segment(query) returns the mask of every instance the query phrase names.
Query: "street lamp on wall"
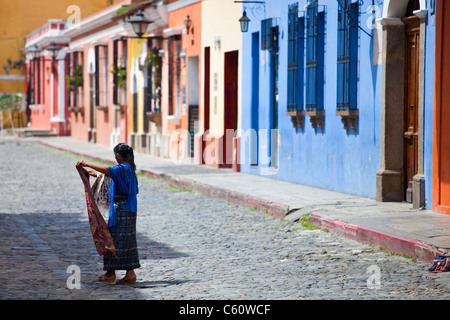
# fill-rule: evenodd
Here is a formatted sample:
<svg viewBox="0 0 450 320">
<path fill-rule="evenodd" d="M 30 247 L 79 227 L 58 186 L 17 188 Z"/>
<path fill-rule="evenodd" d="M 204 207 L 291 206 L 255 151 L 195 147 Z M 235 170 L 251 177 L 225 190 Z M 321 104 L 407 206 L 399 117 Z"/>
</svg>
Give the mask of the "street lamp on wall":
<svg viewBox="0 0 450 320">
<path fill-rule="evenodd" d="M 141 38 L 144 33 L 146 32 L 148 25 L 152 23 L 152 21 L 146 18 L 143 13 L 142 10 L 138 10 L 136 14 L 130 18 L 129 18 L 127 22 L 130 23 L 134 31 L 139 38 Z"/>
<path fill-rule="evenodd" d="M 62 48 L 56 45 L 55 42 L 53 42 L 46 48 L 45 48 L 49 53 L 49 54 L 52 59 L 51 61 L 55 61 L 57 56 L 59 52 Z M 35 43 L 33 46 L 32 46 L 28 49 L 28 53 L 31 53 L 33 58 L 39 58 L 41 53 L 43 50 L 39 48 Z"/>
<path fill-rule="evenodd" d="M 35 44 L 29 49 L 28 48 L 28 52 L 31 53 L 31 54 L 33 58 L 38 58 L 42 50 Z"/>
<path fill-rule="evenodd" d="M 53 42 L 52 42 L 49 47 L 45 48 L 49 51 L 49 53 L 52 59 L 52 61 L 55 61 L 56 57 L 61 49 L 62 48 L 58 46 Z"/>
<path fill-rule="evenodd" d="M 247 14 L 245 8 L 250 9 L 254 17 L 256 12 L 257 14 L 264 13 L 265 16 L 265 1 L 234 1 L 234 3 L 242 3 L 244 7 L 244 9 L 243 16 L 238 20 L 240 24 L 241 32 L 248 32 L 248 29 L 250 20 L 247 16 Z"/>
<path fill-rule="evenodd" d="M 191 20 L 189 15 L 188 15 L 184 22 L 184 24 L 186 28 L 187 34 L 189 34 L 189 30 L 192 24 L 192 20 Z"/>
<path fill-rule="evenodd" d="M 250 20 L 247 16 L 246 12 L 244 9 L 243 15 L 239 20 L 240 24 L 241 32 L 246 32 L 248 31 L 248 27 Z"/>
</svg>

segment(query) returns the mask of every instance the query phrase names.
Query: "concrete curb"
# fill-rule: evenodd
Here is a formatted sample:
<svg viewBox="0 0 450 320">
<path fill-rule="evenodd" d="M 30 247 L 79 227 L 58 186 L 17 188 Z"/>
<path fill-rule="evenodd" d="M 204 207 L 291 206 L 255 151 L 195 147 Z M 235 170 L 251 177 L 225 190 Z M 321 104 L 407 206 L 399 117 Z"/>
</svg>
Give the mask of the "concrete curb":
<svg viewBox="0 0 450 320">
<path fill-rule="evenodd" d="M 284 218 L 289 210 L 287 206 L 277 203 L 269 201 L 256 197 L 225 189 L 211 186 L 206 184 L 202 184 L 192 180 L 179 178 L 180 177 L 157 173 L 144 169 L 139 170 L 139 172 L 149 177 L 159 179 L 177 187 L 181 187 L 192 190 L 201 194 L 213 197 L 225 199 L 225 200 L 245 206 L 250 207 L 255 207 L 261 210 L 267 210 L 267 212 L 280 218 Z"/>
<path fill-rule="evenodd" d="M 415 240 L 399 237 L 374 230 L 364 227 L 354 225 L 326 217 L 324 215 L 317 213 L 312 213 L 310 216 L 309 223 L 318 227 L 340 235 L 357 241 L 374 245 L 381 247 L 391 252 L 401 254 L 415 258 L 419 260 L 428 262 L 433 260 L 436 256 L 445 254 L 447 250 L 436 248 L 428 244 Z"/>
</svg>

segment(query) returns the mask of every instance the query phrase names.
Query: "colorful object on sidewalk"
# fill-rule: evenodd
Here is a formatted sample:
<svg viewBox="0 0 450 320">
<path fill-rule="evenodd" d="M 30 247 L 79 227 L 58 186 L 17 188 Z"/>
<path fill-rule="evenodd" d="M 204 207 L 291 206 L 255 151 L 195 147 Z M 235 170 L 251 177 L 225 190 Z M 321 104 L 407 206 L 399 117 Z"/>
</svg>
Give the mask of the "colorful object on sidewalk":
<svg viewBox="0 0 450 320">
<path fill-rule="evenodd" d="M 433 262 L 428 269 L 429 272 L 437 273 L 438 272 L 445 272 L 450 271 L 450 256 L 437 256 L 433 261 Z"/>
<path fill-rule="evenodd" d="M 76 167 L 79 173 L 85 188 L 86 201 L 90 227 L 92 234 L 95 246 L 99 255 L 104 256 L 108 256 L 115 253 L 116 249 L 114 245 L 113 239 L 110 233 L 108 226 L 105 221 L 100 211 L 95 199 L 96 198 L 93 190 L 89 182 L 89 174 L 84 168 L 80 167 Z"/>
</svg>

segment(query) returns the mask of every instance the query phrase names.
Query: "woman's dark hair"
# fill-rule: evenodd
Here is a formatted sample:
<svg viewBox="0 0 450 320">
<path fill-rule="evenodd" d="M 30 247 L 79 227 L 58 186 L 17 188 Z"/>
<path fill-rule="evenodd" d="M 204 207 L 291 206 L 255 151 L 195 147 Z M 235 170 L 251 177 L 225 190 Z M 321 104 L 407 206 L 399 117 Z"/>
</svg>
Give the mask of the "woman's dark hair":
<svg viewBox="0 0 450 320">
<path fill-rule="evenodd" d="M 124 160 L 126 160 L 132 167 L 134 171 L 136 170 L 136 166 L 134 162 L 134 155 L 133 150 L 131 147 L 124 143 L 120 143 L 114 147 L 114 154 L 120 154 Z"/>
</svg>

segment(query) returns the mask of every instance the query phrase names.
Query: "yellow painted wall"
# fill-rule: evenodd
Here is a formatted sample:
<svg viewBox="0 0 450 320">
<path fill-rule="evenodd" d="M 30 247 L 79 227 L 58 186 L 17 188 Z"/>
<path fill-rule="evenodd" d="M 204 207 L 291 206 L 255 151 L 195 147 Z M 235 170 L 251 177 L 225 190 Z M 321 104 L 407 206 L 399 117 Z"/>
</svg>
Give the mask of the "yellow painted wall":
<svg viewBox="0 0 450 320">
<path fill-rule="evenodd" d="M 120 1 L 116 0 L 60 0 L 56 1 L 52 0 L 0 0 L 0 74 L 5 74 L 3 67 L 9 57 L 13 61 L 25 58 L 20 50 L 24 47 L 25 42 L 25 38 L 29 33 L 43 25 L 50 19 L 67 19 L 73 15 L 73 11 L 67 12 L 68 7 L 72 5 L 77 5 L 80 9 L 80 17 L 81 19 L 111 4 Z M 0 81 L 0 92 L 25 92 L 25 83 L 20 81 Z M 25 67 L 20 70 L 10 70 L 10 74 L 25 74 Z"/>
<path fill-rule="evenodd" d="M 225 52 L 239 50 L 238 83 L 238 128 L 241 128 L 241 81 L 242 43 L 242 36 L 238 20 L 241 18 L 243 11 L 242 4 L 234 3 L 234 0 L 204 0 L 202 3 L 202 54 L 204 54 L 204 48 L 210 46 L 210 131 L 217 130 L 222 134 L 224 130 L 224 64 Z M 201 91 L 201 105 L 204 105 L 204 87 L 202 84 Z M 201 64 L 201 76 L 203 79 L 204 71 L 204 63 Z M 215 40 L 220 36 L 220 49 Z"/>
</svg>

